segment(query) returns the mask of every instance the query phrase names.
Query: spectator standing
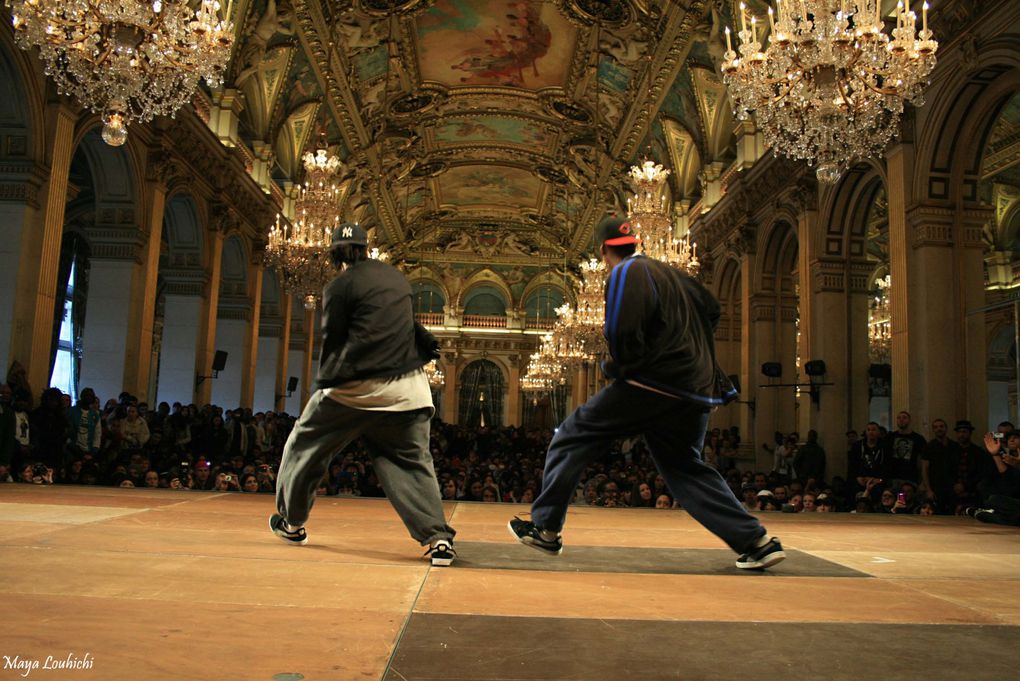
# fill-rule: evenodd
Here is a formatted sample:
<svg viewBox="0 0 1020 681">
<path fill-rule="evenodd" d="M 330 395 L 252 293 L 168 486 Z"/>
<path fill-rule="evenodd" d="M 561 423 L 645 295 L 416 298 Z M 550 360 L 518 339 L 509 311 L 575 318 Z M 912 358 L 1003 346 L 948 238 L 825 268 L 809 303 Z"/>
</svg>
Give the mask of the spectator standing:
<svg viewBox="0 0 1020 681">
<path fill-rule="evenodd" d="M 890 479 L 897 480 L 908 480 L 916 483 L 919 479 L 919 467 L 920 455 L 927 444 L 923 436 L 913 431 L 911 424 L 911 416 L 907 411 L 902 411 L 897 414 L 897 430 L 888 435 L 889 447 L 889 456 L 887 474 Z"/>
</svg>

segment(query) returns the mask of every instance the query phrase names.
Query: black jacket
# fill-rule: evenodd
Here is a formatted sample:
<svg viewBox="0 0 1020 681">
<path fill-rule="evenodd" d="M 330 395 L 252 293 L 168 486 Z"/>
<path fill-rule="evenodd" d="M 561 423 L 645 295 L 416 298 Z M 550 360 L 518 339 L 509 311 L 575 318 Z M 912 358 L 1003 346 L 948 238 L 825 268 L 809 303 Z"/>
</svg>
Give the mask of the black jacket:
<svg viewBox="0 0 1020 681">
<path fill-rule="evenodd" d="M 393 266 L 377 260 L 370 259 L 354 263 L 324 288 L 322 324 L 324 338 L 316 382 L 316 388 L 328 388 L 353 380 L 397 376 L 421 367 L 430 360 L 438 357 L 438 344 L 428 331 L 414 321 L 411 288 L 404 276 Z"/>
<path fill-rule="evenodd" d="M 737 391 L 715 362 L 714 331 L 720 316 L 720 306 L 714 297 L 694 279 L 674 268 L 638 253 L 625 259 L 613 269 L 606 287 L 605 335 L 608 342 L 611 357 L 602 367 L 609 378 L 634 381 L 676 397 L 708 405 L 726 404 L 736 398 Z"/>
</svg>

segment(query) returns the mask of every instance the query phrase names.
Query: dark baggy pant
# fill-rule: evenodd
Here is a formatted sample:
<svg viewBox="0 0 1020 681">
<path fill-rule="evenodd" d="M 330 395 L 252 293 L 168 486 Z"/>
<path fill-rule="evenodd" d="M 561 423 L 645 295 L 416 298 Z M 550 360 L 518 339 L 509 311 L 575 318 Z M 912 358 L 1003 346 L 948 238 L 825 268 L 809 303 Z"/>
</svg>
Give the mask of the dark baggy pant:
<svg viewBox="0 0 1020 681">
<path fill-rule="evenodd" d="M 545 468 L 542 490 L 532 506 L 532 520 L 539 528 L 555 531 L 562 529 L 568 505 L 585 467 L 599 456 L 607 453 L 614 439 L 640 434 L 644 435 L 654 461 L 672 493 L 690 515 L 739 553 L 745 552 L 766 532 L 761 523 L 742 506 L 717 470 L 703 461 L 701 455 L 710 409 L 701 405 L 672 398 L 633 386 L 616 380 L 575 411 L 560 425 L 549 447 Z"/>
<path fill-rule="evenodd" d="M 307 521 L 315 498 L 315 493 L 333 457 L 356 438 L 363 436 L 368 443 L 374 470 L 387 497 L 407 527 L 412 537 L 423 545 L 442 538 L 451 539 L 456 533 L 445 521 L 438 484 L 429 447 L 429 409 L 401 412 L 369 411 L 345 407 L 318 390 L 312 396 L 286 442 L 277 482 L 276 498 L 278 511 L 290 525 L 301 526 Z"/>
</svg>

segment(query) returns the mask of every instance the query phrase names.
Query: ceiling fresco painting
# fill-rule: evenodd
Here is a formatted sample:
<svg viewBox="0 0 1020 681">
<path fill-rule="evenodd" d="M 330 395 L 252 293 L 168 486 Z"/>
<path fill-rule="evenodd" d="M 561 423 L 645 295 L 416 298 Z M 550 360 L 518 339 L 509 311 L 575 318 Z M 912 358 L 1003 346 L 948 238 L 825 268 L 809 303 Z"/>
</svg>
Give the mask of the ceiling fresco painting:
<svg viewBox="0 0 1020 681">
<path fill-rule="evenodd" d="M 537 147 L 542 147 L 552 143 L 554 135 L 551 130 L 544 126 L 522 119 L 483 115 L 470 118 L 466 117 L 446 120 L 435 128 L 435 142 L 453 144 L 460 143 L 483 142 L 512 144 Z"/>
<path fill-rule="evenodd" d="M 515 168 L 479 166 L 465 166 L 450 169 L 440 178 L 441 192 L 441 203 L 465 206 L 490 206 L 535 207 L 542 181 L 529 171 Z"/>
<path fill-rule="evenodd" d="M 418 20 L 421 73 L 422 78 L 449 86 L 502 86 L 534 90 L 563 83 L 574 47 L 571 39 L 574 32 L 567 21 L 552 4 L 539 1 L 473 0 L 438 0 L 433 7 L 422 14 Z"/>
</svg>

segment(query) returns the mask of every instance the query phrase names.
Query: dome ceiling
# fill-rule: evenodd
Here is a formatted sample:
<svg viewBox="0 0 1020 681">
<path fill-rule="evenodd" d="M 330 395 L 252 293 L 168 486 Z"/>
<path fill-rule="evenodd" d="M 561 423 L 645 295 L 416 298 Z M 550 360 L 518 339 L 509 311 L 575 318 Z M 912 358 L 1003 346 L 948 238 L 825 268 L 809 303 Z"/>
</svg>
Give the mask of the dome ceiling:
<svg viewBox="0 0 1020 681">
<path fill-rule="evenodd" d="M 243 94 L 242 131 L 256 152 L 273 153 L 278 182 L 301 180 L 300 155 L 323 138 L 345 162 L 345 216 L 370 227 L 376 241 L 400 259 L 513 266 L 547 267 L 576 259 L 591 248 L 591 227 L 605 211 L 625 208 L 626 168 L 646 152 L 674 169 L 673 199 L 698 192 L 697 167 L 726 153 L 730 130 L 721 85 L 713 72 L 722 17 L 731 14 L 730 4 L 660 0 L 557 0 L 553 2 L 492 0 L 359 0 L 338 3 L 315 0 L 255 0 L 247 10 L 233 66 L 236 88 Z"/>
</svg>

